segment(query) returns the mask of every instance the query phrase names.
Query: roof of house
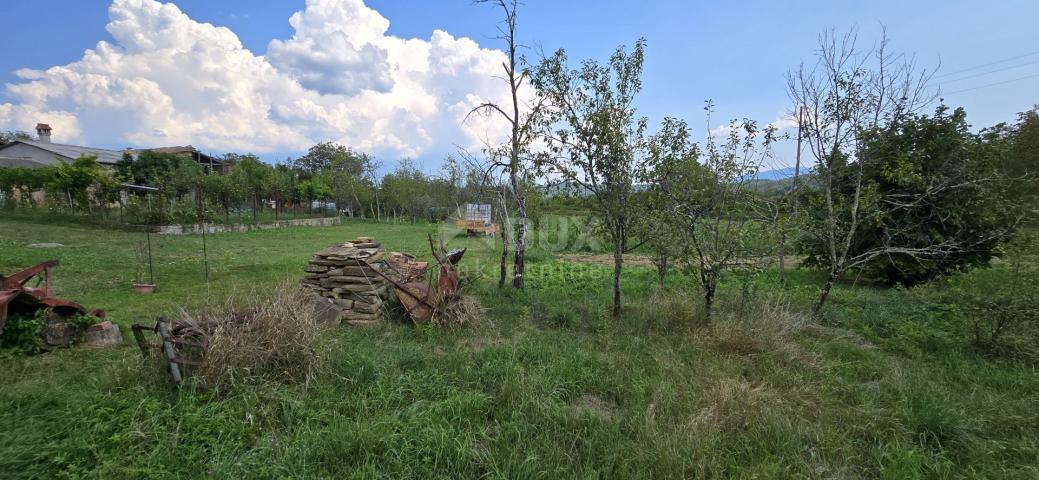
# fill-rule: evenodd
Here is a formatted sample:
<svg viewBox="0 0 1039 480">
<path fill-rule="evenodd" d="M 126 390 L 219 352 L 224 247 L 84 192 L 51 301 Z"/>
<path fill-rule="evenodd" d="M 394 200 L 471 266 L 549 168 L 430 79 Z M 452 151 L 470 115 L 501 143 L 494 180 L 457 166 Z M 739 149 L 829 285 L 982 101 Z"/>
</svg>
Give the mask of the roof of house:
<svg viewBox="0 0 1039 480">
<path fill-rule="evenodd" d="M 75 159 L 81 156 L 96 156 L 98 162 L 102 164 L 114 164 L 122 159 L 122 152 L 113 150 L 53 143 L 27 140 L 16 140 L 8 145 L 12 145 L 18 143 L 29 145 L 55 154 L 70 159 Z"/>
<path fill-rule="evenodd" d="M 0 168 L 7 168 L 26 167 L 37 168 L 47 166 L 44 164 L 27 157 L 10 157 L 0 156 Z"/>
</svg>

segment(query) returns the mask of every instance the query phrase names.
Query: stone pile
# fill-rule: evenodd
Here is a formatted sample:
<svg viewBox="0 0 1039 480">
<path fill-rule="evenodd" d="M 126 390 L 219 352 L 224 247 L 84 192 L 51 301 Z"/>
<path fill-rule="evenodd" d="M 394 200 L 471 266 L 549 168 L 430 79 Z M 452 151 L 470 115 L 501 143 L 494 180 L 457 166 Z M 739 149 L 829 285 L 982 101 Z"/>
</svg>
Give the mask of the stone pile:
<svg viewBox="0 0 1039 480">
<path fill-rule="evenodd" d="M 337 321 L 353 325 L 364 325 L 378 322 L 383 304 L 390 294 L 391 285 L 374 270 L 382 272 L 387 269 L 380 243 L 369 237 L 360 237 L 355 240 L 321 250 L 314 255 L 305 269 L 305 275 L 301 282 L 302 286 L 312 291 L 320 297 L 317 307 L 319 318 L 333 318 Z"/>
</svg>

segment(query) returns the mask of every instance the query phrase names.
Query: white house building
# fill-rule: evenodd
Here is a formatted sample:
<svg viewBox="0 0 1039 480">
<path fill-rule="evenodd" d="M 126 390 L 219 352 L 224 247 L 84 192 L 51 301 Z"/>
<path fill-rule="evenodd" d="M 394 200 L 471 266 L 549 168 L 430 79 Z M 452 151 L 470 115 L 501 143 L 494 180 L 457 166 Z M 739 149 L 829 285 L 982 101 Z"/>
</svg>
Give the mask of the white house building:
<svg viewBox="0 0 1039 480">
<path fill-rule="evenodd" d="M 9 167 L 39 167 L 53 165 L 60 161 L 69 163 L 82 156 L 95 156 L 99 164 L 112 168 L 123 158 L 125 152 L 135 157 L 143 151 L 153 151 L 173 154 L 186 158 L 190 158 L 206 168 L 220 174 L 228 173 L 228 167 L 223 161 L 201 152 L 190 145 L 182 147 L 165 147 L 146 149 L 128 149 L 123 151 L 53 143 L 51 139 L 52 128 L 48 124 L 38 123 L 36 129 L 38 140 L 18 139 L 0 147 L 0 168 Z"/>
</svg>

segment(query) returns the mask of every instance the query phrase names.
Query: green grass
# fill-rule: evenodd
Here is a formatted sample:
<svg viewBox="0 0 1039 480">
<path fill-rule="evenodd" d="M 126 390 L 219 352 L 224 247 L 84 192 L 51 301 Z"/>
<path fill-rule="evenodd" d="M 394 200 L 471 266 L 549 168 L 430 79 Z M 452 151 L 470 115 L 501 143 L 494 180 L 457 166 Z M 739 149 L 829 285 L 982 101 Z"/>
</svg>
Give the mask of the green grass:
<svg viewBox="0 0 1039 480">
<path fill-rule="evenodd" d="M 337 328 L 323 339 L 324 359 L 318 378 L 308 385 L 284 385 L 254 381 L 222 393 L 166 386 L 130 344 L 111 350 L 70 349 L 29 357 L 0 358 L 0 476 L 8 478 L 268 478 L 272 477 L 365 478 L 673 478 L 690 477 L 931 478 L 935 477 L 1032 478 L 1039 476 L 1039 380 L 1033 362 L 988 358 L 972 350 L 957 330 L 955 317 L 935 301 L 941 289 L 883 290 L 839 285 L 824 322 L 801 325 L 820 278 L 812 271 L 792 271 L 787 288 L 775 287 L 774 271 L 723 284 L 721 315 L 712 331 L 695 327 L 700 318 L 693 279 L 673 274 L 666 291 L 656 292 L 654 272 L 633 267 L 624 273 L 626 307 L 620 320 L 608 318 L 610 270 L 608 266 L 560 264 L 542 251 L 530 267 L 527 291 L 495 288 L 496 251 L 484 241 L 457 237 L 448 243 L 471 248 L 463 264 L 485 275 L 472 288 L 487 308 L 493 327 L 452 332 L 391 323 L 370 329 Z M 55 270 L 57 294 L 105 310 L 124 329 L 133 322 L 217 303 L 233 293 L 258 293 L 298 277 L 312 251 L 360 235 L 375 236 L 389 248 L 429 255 L 424 236 L 433 226 L 353 222 L 330 228 L 300 228 L 207 236 L 211 281 L 203 280 L 201 236 L 153 237 L 158 293 L 148 297 L 130 292 L 139 233 L 0 217 L 0 273 L 55 257 L 63 263 Z M 27 248 L 37 242 L 62 242 L 60 249 Z"/>
</svg>

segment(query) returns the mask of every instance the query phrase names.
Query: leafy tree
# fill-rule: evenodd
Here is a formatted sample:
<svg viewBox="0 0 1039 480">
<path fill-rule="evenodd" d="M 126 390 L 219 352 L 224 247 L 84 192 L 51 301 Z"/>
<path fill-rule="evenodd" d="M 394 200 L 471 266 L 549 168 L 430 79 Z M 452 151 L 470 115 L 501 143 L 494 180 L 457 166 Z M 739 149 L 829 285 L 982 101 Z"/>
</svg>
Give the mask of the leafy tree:
<svg viewBox="0 0 1039 480">
<path fill-rule="evenodd" d="M 36 168 L 24 167 L 0 168 L 0 191 L 3 195 L 6 208 L 13 208 L 20 206 L 35 207 L 33 193 L 42 189 L 54 178 L 56 169 L 51 166 Z"/>
<path fill-rule="evenodd" d="M 396 169 L 383 177 L 382 184 L 385 204 L 393 211 L 403 215 L 409 216 L 412 220 L 426 216 L 429 208 L 433 206 L 431 183 L 424 173 L 419 170 L 412 159 L 406 158 L 400 160 Z"/>
<path fill-rule="evenodd" d="M 326 201 L 332 197 L 332 189 L 319 178 L 314 178 L 301 181 L 297 184 L 297 193 L 299 197 L 307 202 L 309 208 L 311 209 L 314 201 Z"/>
<path fill-rule="evenodd" d="M 88 188 L 96 184 L 99 178 L 105 174 L 104 168 L 98 164 L 96 156 L 81 156 L 70 162 L 60 162 L 55 167 L 54 174 L 47 187 L 53 197 L 64 198 L 71 209 L 89 209 L 91 205 Z"/>
<path fill-rule="evenodd" d="M 270 182 L 271 194 L 275 202 L 275 216 L 278 217 L 285 201 L 292 201 L 296 196 L 297 172 L 287 165 L 279 164 L 272 169 Z"/>
<path fill-rule="evenodd" d="M 570 69 L 565 51 L 561 49 L 541 62 L 531 79 L 545 110 L 541 132 L 550 150 L 539 157 L 538 162 L 547 175 L 561 177 L 566 181 L 575 183 L 590 193 L 595 202 L 595 212 L 613 246 L 614 265 L 613 286 L 613 316 L 619 316 L 621 307 L 621 277 L 623 258 L 629 240 L 634 196 L 633 182 L 640 165 L 646 122 L 644 118 L 637 118 L 633 103 L 641 88 L 645 41 L 640 39 L 630 53 L 623 47 L 618 47 L 606 66 L 587 59 L 578 69 Z"/>
<path fill-rule="evenodd" d="M 337 173 L 343 172 L 351 176 L 360 176 L 363 172 L 366 154 L 357 153 L 345 146 L 331 142 L 324 142 L 311 147 L 306 154 L 293 161 L 293 167 L 299 170 L 306 179 L 332 171 Z"/>
<path fill-rule="evenodd" d="M 898 208 L 878 196 L 878 192 L 863 180 L 865 168 L 875 159 L 864 152 L 865 141 L 870 133 L 883 129 L 897 130 L 900 125 L 935 99 L 927 87 L 930 74 L 918 70 L 911 57 L 891 53 L 885 35 L 875 48 L 865 51 L 858 49 L 856 31 L 842 35 L 827 32 L 821 35 L 814 65 L 804 65 L 788 75 L 788 90 L 797 110 L 803 109 L 805 114 L 800 116 L 801 138 L 814 158 L 810 187 L 820 195 L 814 207 L 820 221 L 809 223 L 810 229 L 804 232 L 813 241 L 824 246 L 824 255 L 818 256 L 828 272 L 814 308 L 817 312 L 823 307 L 835 282 L 847 271 L 858 267 L 878 256 L 897 253 L 918 258 L 939 256 L 949 251 L 953 245 L 936 244 L 917 249 L 890 243 L 857 254 L 854 249 L 868 219 L 883 215 L 885 209 Z M 900 199 L 909 203 L 915 199 Z"/>
<path fill-rule="evenodd" d="M 338 210 L 348 212 L 352 215 L 363 210 L 362 196 L 367 197 L 371 190 L 372 185 L 369 180 L 371 173 L 373 160 L 368 154 L 356 152 L 345 146 L 329 142 L 324 142 L 311 147 L 306 154 L 293 162 L 293 167 L 300 172 L 301 178 L 308 179 L 320 176 L 327 185 L 331 187 L 333 194 L 332 198 L 336 204 Z"/>
<path fill-rule="evenodd" d="M 911 115 L 896 126 L 886 126 L 863 132 L 862 154 L 871 160 L 858 168 L 844 168 L 833 178 L 833 187 L 840 197 L 850 197 L 859 184 L 866 193 L 859 201 L 871 215 L 864 216 L 848 253 L 857 266 L 891 283 L 914 285 L 964 267 L 988 263 L 997 244 L 1012 234 L 1019 216 L 1007 193 L 1008 179 L 1002 169 L 1008 148 L 1005 134 L 998 130 L 986 130 L 979 134 L 971 133 L 962 107 L 950 112 L 946 106 L 939 106 L 933 116 Z M 824 244 L 810 243 L 810 263 L 820 263 L 825 254 Z M 807 194 L 815 212 L 823 211 L 823 199 L 817 190 Z M 949 246 L 935 255 L 914 255 L 936 246 Z M 816 224 L 825 219 L 815 216 Z"/>
<path fill-rule="evenodd" d="M 255 155 L 242 155 L 237 161 L 233 172 L 231 176 L 238 184 L 246 198 L 250 200 L 253 220 L 256 220 L 268 192 L 272 173 L 272 168 L 267 164 L 262 162 Z"/>
<path fill-rule="evenodd" d="M 203 180 L 203 187 L 207 198 L 216 201 L 223 211 L 226 223 L 230 223 L 230 212 L 241 200 L 243 196 L 243 191 L 236 178 L 230 175 L 214 175 L 210 174 L 205 176 Z"/>
<path fill-rule="evenodd" d="M 650 150 L 651 179 L 660 193 L 660 202 L 677 232 L 678 255 L 686 264 L 695 268 L 703 292 L 706 318 L 709 323 L 712 319 L 715 297 L 721 276 L 727 271 L 746 263 L 755 248 L 750 226 L 757 197 L 748 186 L 770 153 L 775 136 L 773 127 L 758 130 L 755 122 L 748 120 L 730 123 L 727 136 L 721 144 L 709 136 L 705 148 L 701 149 L 691 142 L 688 126 L 680 120 L 666 119 L 660 132 L 652 138 Z"/>
<path fill-rule="evenodd" d="M 161 181 L 167 181 L 173 176 L 172 172 L 180 168 L 182 163 L 187 163 L 187 160 L 175 154 L 166 152 L 158 152 L 145 150 L 138 153 L 135 158 L 130 152 L 124 152 L 123 157 L 116 165 L 116 172 L 118 177 L 135 185 L 155 186 Z"/>
<path fill-rule="evenodd" d="M 1006 171 L 1014 181 L 1012 191 L 1014 196 L 1033 209 L 1039 208 L 1039 104 L 1031 109 L 1018 115 L 1018 121 L 1010 134 L 1011 147 L 1007 159 Z"/>
</svg>

